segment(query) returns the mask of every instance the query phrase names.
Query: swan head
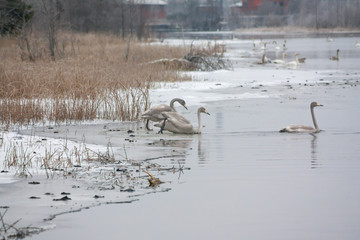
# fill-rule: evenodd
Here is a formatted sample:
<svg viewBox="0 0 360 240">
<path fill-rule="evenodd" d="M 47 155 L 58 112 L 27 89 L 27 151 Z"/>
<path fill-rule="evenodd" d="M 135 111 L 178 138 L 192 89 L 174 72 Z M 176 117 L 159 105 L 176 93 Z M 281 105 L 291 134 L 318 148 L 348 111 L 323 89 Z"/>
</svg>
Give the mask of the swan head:
<svg viewBox="0 0 360 240">
<path fill-rule="evenodd" d="M 204 113 L 210 115 L 210 113 L 208 113 L 206 109 L 204 107 L 201 107 L 197 110 L 201 113 Z"/>
<path fill-rule="evenodd" d="M 295 53 L 295 57 L 296 56 L 300 55 L 300 53 Z"/>
<path fill-rule="evenodd" d="M 339 48 L 338 50 L 337 48 L 337 52 L 340 52 Z"/>
<path fill-rule="evenodd" d="M 310 106 L 312 108 L 319 106 L 323 106 L 323 105 L 316 102 L 312 102 Z"/>
<path fill-rule="evenodd" d="M 179 101 L 178 101 L 184 108 L 188 110 L 187 105 L 186 107 L 186 103 L 183 99 L 179 99 Z"/>
</svg>

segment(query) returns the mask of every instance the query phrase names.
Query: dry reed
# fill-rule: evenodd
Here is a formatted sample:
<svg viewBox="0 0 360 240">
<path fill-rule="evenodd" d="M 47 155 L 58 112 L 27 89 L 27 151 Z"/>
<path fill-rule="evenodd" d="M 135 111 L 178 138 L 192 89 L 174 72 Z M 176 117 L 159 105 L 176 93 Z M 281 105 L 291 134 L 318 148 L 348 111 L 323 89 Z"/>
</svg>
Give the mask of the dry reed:
<svg viewBox="0 0 360 240">
<path fill-rule="evenodd" d="M 176 47 L 154 45 L 133 40 L 129 43 L 125 40 L 114 36 L 95 34 L 82 35 L 78 34 L 62 33 L 56 57 L 56 61 L 52 61 L 46 51 L 46 42 L 28 37 L 29 48 L 24 48 L 22 39 L 0 38 L 0 124 L 6 126 L 17 125 L 28 125 L 38 123 L 44 123 L 48 121 L 58 123 L 75 121 L 92 120 L 98 118 L 116 120 L 135 120 L 139 118 L 141 112 L 149 107 L 149 89 L 154 81 L 178 81 L 183 79 L 174 71 L 169 71 L 165 66 L 144 64 L 157 59 L 168 57 L 178 58 L 182 57 L 183 49 Z M 31 54 L 31 58 L 23 57 Z"/>
</svg>

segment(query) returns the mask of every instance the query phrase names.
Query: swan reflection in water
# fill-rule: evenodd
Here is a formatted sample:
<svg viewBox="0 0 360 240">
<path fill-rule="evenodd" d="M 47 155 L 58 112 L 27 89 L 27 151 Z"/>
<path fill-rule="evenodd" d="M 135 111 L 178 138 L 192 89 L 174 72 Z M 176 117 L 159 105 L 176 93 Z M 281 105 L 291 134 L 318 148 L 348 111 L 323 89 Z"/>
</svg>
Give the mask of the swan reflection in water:
<svg viewBox="0 0 360 240">
<path fill-rule="evenodd" d="M 202 135 L 200 134 L 198 135 L 190 135 L 186 138 L 180 139 L 162 139 L 149 143 L 149 145 L 157 147 L 165 147 L 170 149 L 172 153 L 173 154 L 169 157 L 174 156 L 171 160 L 173 164 L 177 164 L 179 161 L 179 163 L 184 164 L 185 162 L 186 156 L 191 154 L 192 151 L 195 150 L 199 163 L 202 164 L 206 162 L 207 156 L 207 152 L 204 148 L 204 146 L 202 143 Z"/>
<path fill-rule="evenodd" d="M 310 149 L 311 149 L 311 168 L 313 169 L 322 167 L 320 166 L 322 165 L 318 162 L 317 151 L 317 142 L 318 138 L 316 134 L 310 134 L 312 137 Z"/>
</svg>

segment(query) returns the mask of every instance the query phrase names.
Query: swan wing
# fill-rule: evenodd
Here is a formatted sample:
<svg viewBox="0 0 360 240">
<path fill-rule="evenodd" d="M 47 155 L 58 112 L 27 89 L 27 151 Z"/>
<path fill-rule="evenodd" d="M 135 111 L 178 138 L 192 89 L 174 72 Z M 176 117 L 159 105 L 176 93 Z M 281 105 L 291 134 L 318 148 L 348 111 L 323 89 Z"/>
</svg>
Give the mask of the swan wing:
<svg viewBox="0 0 360 240">
<path fill-rule="evenodd" d="M 162 115 L 170 121 L 175 122 L 182 125 L 189 124 L 191 124 L 191 122 L 182 115 L 176 112 L 163 112 Z"/>
<path fill-rule="evenodd" d="M 290 61 L 292 62 L 288 62 L 287 65 L 290 66 L 296 66 L 297 64 L 297 62 L 295 61 Z"/>
<path fill-rule="evenodd" d="M 298 133 L 313 133 L 319 131 L 310 126 L 298 125 L 291 125 L 286 127 L 283 129 L 279 131 L 281 132 Z"/>
<path fill-rule="evenodd" d="M 163 129 L 174 133 L 187 134 L 188 134 L 195 133 L 191 124 L 179 124 L 179 122 L 166 120 L 165 125 Z M 163 123 L 164 125 L 164 120 L 160 122 L 154 125 L 154 126 L 158 127 L 162 127 Z"/>
<path fill-rule="evenodd" d="M 178 133 L 182 133 L 186 134 L 193 133 L 193 127 L 191 123 L 184 117 L 180 114 L 176 112 L 163 112 L 162 114 L 166 119 L 164 129 L 171 132 Z M 160 127 L 164 124 L 164 120 L 154 126 L 159 127 Z"/>
<path fill-rule="evenodd" d="M 164 104 L 160 104 L 160 105 L 155 106 L 151 108 L 145 112 L 141 115 L 141 118 L 145 119 L 149 119 L 149 120 L 157 122 L 162 120 L 164 117 L 162 114 L 162 112 L 167 112 L 176 111 L 173 109 L 168 105 Z"/>
<path fill-rule="evenodd" d="M 272 62 L 275 64 L 285 64 L 284 60 L 280 59 L 276 59 Z"/>
</svg>

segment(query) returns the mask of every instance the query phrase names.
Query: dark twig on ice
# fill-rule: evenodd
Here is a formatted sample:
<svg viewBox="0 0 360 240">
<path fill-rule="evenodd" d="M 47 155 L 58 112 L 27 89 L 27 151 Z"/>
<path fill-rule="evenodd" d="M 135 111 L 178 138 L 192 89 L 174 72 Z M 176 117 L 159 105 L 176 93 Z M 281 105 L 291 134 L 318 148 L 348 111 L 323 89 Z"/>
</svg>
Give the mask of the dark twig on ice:
<svg viewBox="0 0 360 240">
<path fill-rule="evenodd" d="M 196 69 L 203 71 L 211 71 L 223 69 L 227 69 L 231 68 L 231 63 L 223 58 L 222 56 L 218 55 L 212 55 L 200 52 L 198 53 L 190 53 L 183 57 L 194 65 Z"/>
<path fill-rule="evenodd" d="M 2 225 L 2 227 L 0 227 L 0 233 L 1 239 L 21 239 L 31 235 L 32 234 L 36 234 L 45 231 L 41 228 L 33 227 L 27 226 L 29 227 L 18 228 L 14 226 L 22 220 L 20 219 L 11 224 L 6 224 L 4 218 L 5 215 L 8 209 L 7 208 L 3 214 L 0 211 L 0 217 Z"/>
</svg>

